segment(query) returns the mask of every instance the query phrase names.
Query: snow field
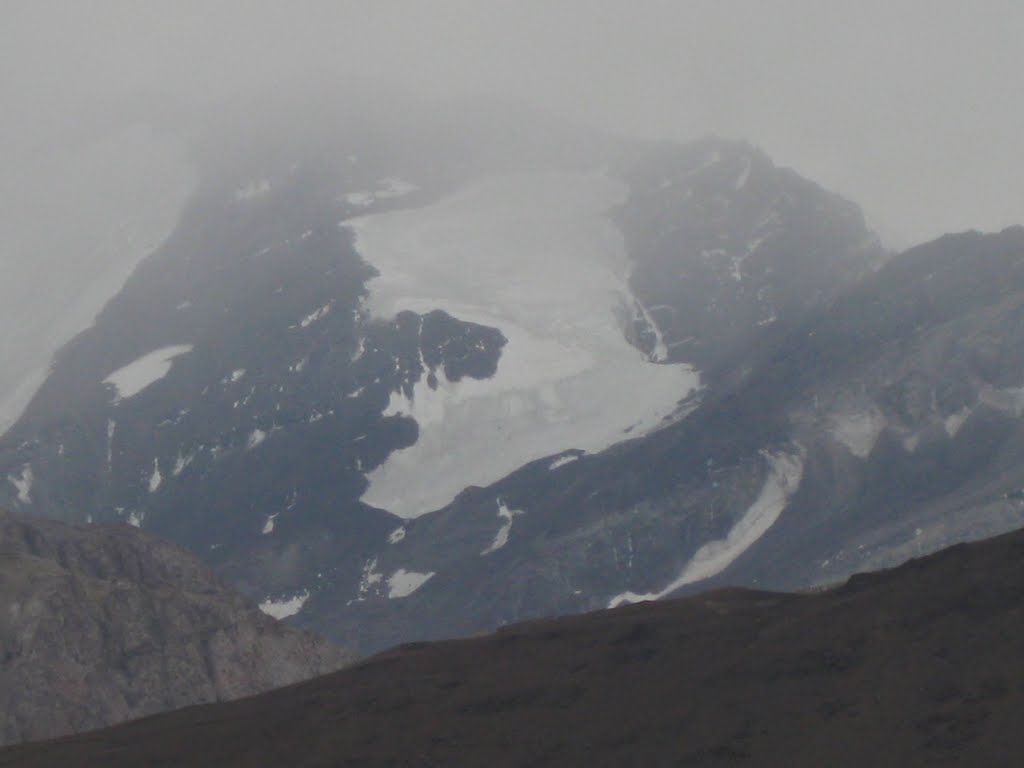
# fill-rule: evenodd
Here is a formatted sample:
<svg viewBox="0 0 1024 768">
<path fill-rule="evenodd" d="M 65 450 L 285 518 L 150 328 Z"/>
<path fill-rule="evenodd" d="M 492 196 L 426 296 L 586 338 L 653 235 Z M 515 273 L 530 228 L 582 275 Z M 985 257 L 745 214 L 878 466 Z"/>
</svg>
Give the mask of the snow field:
<svg viewBox="0 0 1024 768">
<path fill-rule="evenodd" d="M 371 474 L 363 501 L 409 519 L 446 505 L 467 485 L 488 486 L 528 462 L 572 448 L 593 452 L 658 427 L 676 411 L 678 402 L 699 386 L 699 375 L 687 365 L 657 365 L 626 341 L 622 321 L 637 303 L 627 283 L 630 266 L 619 232 L 604 214 L 627 194 L 624 186 L 604 175 L 539 172 L 489 178 L 426 207 L 365 216 L 342 223 L 355 231 L 357 249 L 381 274 L 369 283 L 368 309 L 374 319 L 389 320 L 403 309 L 423 313 L 440 308 L 458 319 L 500 329 L 508 341 L 491 379 L 450 382 L 438 370 L 439 386 L 431 390 L 424 375 L 414 386 L 411 399 L 396 390 L 384 414 L 414 418 L 421 432 L 415 445 L 394 453 Z"/>
</svg>

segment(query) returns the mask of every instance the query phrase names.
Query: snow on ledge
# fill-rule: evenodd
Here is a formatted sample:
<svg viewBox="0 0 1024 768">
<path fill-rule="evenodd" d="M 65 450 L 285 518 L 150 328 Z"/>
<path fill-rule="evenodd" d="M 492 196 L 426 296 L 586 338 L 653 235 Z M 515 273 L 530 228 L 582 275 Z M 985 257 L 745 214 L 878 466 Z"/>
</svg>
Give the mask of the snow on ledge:
<svg viewBox="0 0 1024 768">
<path fill-rule="evenodd" d="M 745 162 L 745 166 L 736 180 L 734 186 L 737 191 L 741 190 L 745 188 L 749 180 L 752 168 L 752 160 L 748 157 Z"/>
<path fill-rule="evenodd" d="M 107 376 L 102 383 L 114 385 L 117 395 L 117 400 L 132 398 L 154 383 L 164 378 L 170 370 L 176 358 L 192 351 L 193 346 L 188 344 L 163 347 L 151 352 L 120 368 Z"/>
<path fill-rule="evenodd" d="M 17 499 L 21 504 L 31 504 L 31 492 L 34 481 L 32 466 L 26 463 L 23 467 L 20 475 L 9 475 L 7 479 L 14 486 L 17 491 Z"/>
<path fill-rule="evenodd" d="M 297 594 L 290 598 L 278 601 L 268 599 L 260 603 L 258 607 L 262 612 L 279 620 L 295 615 L 300 611 L 309 598 L 309 592 L 307 590 Z"/>
<path fill-rule="evenodd" d="M 388 544 L 395 544 L 403 540 L 406 536 L 406 529 L 404 525 L 397 528 L 390 533 L 388 537 Z"/>
<path fill-rule="evenodd" d="M 502 548 L 507 544 L 513 523 L 514 517 L 525 514 L 522 510 L 509 509 L 502 500 L 498 498 L 498 517 L 504 521 L 491 544 L 481 552 L 481 555 L 487 555 Z"/>
<path fill-rule="evenodd" d="M 299 325 L 303 330 L 329 313 L 333 302 L 329 302 L 306 316 L 300 321 Z"/>
<path fill-rule="evenodd" d="M 580 454 L 574 453 L 556 459 L 551 462 L 548 468 L 549 472 L 580 459 Z"/>
<path fill-rule="evenodd" d="M 154 458 L 153 469 L 148 481 L 148 487 L 149 493 L 155 493 L 160 487 L 162 483 L 163 477 L 160 470 L 158 458 Z"/>
<path fill-rule="evenodd" d="M 625 604 L 659 599 L 686 585 L 709 578 L 722 572 L 772 527 L 800 485 L 803 474 L 805 450 L 799 446 L 796 455 L 781 453 L 764 453 L 769 465 L 769 472 L 759 495 L 741 519 L 734 525 L 725 538 L 708 542 L 698 549 L 677 578 L 658 592 L 643 594 L 626 592 L 612 598 L 607 607 L 612 608 Z"/>
<path fill-rule="evenodd" d="M 414 593 L 434 575 L 434 572 L 424 573 L 411 572 L 400 568 L 391 575 L 387 580 L 389 599 L 404 598 Z"/>
</svg>

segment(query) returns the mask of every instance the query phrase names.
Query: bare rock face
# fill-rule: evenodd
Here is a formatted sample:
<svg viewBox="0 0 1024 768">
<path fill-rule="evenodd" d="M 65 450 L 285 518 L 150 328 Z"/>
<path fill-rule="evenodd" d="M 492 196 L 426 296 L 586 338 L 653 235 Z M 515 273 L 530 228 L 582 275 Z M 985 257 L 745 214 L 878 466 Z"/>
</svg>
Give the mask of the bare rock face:
<svg viewBox="0 0 1024 768">
<path fill-rule="evenodd" d="M 243 697 L 340 669 L 352 660 L 351 654 L 310 634 L 290 629 L 268 616 L 218 580 L 196 557 L 129 526 L 72 525 L 0 512 L 0 744 L 40 739 L 91 729 L 179 707 Z"/>
</svg>

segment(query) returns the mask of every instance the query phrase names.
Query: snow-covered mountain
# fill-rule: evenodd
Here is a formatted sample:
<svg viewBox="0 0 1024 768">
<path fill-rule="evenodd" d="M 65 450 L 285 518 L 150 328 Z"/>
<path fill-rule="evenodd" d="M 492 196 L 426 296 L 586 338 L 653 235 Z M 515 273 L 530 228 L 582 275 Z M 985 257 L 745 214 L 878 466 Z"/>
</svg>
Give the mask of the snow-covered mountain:
<svg viewBox="0 0 1024 768">
<path fill-rule="evenodd" d="M 186 545 L 273 612 L 366 650 L 409 639 L 465 633 L 524 618 L 590 609 L 726 582 L 800 587 L 1013 526 L 1021 520 L 1014 445 L 1019 438 L 1021 233 L 954 236 L 887 259 L 856 206 L 781 167 L 746 143 L 711 139 L 683 145 L 621 141 L 509 112 L 447 113 L 430 105 L 399 102 L 318 107 L 315 120 L 295 120 L 301 105 L 246 116 L 257 132 L 222 124 L 195 151 L 201 179 L 174 232 L 139 268 L 90 328 L 61 351 L 44 386 L 0 446 L 1 501 L 25 511 L 68 519 L 121 520 Z"/>
</svg>

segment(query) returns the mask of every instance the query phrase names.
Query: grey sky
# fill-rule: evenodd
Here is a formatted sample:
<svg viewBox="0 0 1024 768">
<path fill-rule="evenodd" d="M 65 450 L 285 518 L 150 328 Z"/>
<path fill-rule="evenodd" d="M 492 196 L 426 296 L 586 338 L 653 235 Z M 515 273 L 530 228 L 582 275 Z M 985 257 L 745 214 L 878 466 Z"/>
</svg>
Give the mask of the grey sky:
<svg viewBox="0 0 1024 768">
<path fill-rule="evenodd" d="M 890 243 L 904 245 L 952 229 L 997 227 L 1024 219 L 1024 174 L 1019 173 L 1024 117 L 1019 81 L 1024 68 L 1024 4 L 1015 1 L 877 0 L 834 2 L 827 0 L 453 0 L 326 2 L 87 0 L 5 2 L 0 39 L 0 89 L 41 92 L 65 100 L 142 90 L 210 97 L 237 87 L 319 70 L 379 77 L 425 93 L 496 92 L 629 134 L 682 138 L 714 133 L 751 139 L 778 160 L 858 201 Z"/>
<path fill-rule="evenodd" d="M 244 89 L 326 73 L 397 84 L 412 92 L 439 97 L 483 95 L 520 102 L 628 135 L 686 140 L 712 133 L 758 143 L 779 162 L 857 201 L 888 246 L 903 247 L 947 232 L 973 228 L 992 230 L 1024 221 L 1024 174 L 1020 173 L 1024 114 L 1019 82 L 1024 66 L 1024 4 L 1017 0 L 493 0 L 0 0 L 0 341 L 0 432 L 17 413 L 44 374 L 51 353 L 92 318 L 135 263 L 167 234 L 194 181 L 181 136 L 155 125 L 131 125 L 131 105 L 214 101 Z"/>
<path fill-rule="evenodd" d="M 1024 5 L 1015 0 L 956 1 L 942 0 L 716 0 L 375 0 L 326 2 L 87 0 L 1 1 L 0 88 L 13 94 L 44 93 L 68 104 L 107 94 L 164 92 L 207 99 L 240 86 L 325 70 L 395 81 L 427 94 L 494 92 L 629 134 L 683 139 L 713 133 L 750 139 L 784 163 L 860 202 L 886 241 L 899 247 L 946 231 L 974 227 L 991 229 L 1024 220 L 1024 175 L 1019 172 L 1024 113 L 1018 80 L 1024 68 Z"/>
</svg>

